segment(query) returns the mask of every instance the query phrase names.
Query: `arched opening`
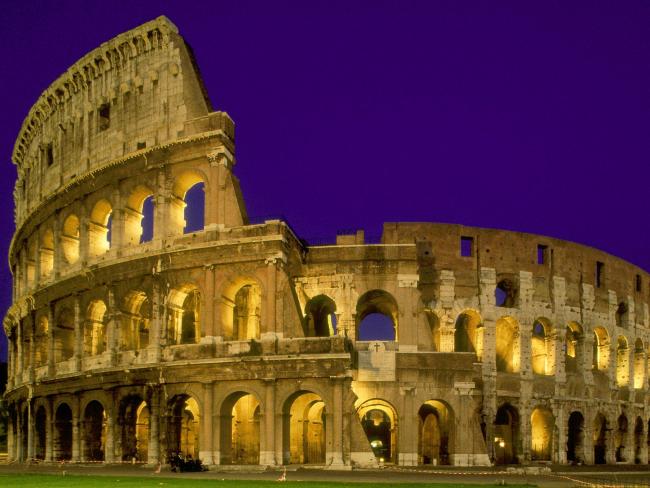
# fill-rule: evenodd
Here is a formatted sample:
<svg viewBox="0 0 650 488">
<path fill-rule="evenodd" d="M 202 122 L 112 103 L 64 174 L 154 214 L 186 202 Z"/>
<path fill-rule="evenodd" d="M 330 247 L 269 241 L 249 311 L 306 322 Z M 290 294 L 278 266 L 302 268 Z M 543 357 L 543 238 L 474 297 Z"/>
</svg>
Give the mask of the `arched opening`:
<svg viewBox="0 0 650 488">
<path fill-rule="evenodd" d="M 54 332 L 55 361 L 60 362 L 68 360 L 74 355 L 74 314 L 69 308 L 63 308 L 57 315 L 56 325 Z"/>
<path fill-rule="evenodd" d="M 598 413 L 594 421 L 593 437 L 594 453 L 594 464 L 606 464 L 607 446 L 607 438 L 608 432 L 607 421 L 603 414 Z"/>
<path fill-rule="evenodd" d="M 482 356 L 483 330 L 482 321 L 480 316 L 476 311 L 467 310 L 460 314 L 457 319 L 455 324 L 454 343 L 454 352 L 475 352 L 480 360 Z"/>
<path fill-rule="evenodd" d="M 42 316 L 37 320 L 36 325 L 34 339 L 34 367 L 40 367 L 46 365 L 48 361 L 48 331 L 49 327 L 47 317 Z"/>
<path fill-rule="evenodd" d="M 235 294 L 233 312 L 233 340 L 245 341 L 252 339 L 259 339 L 260 335 L 261 309 L 261 293 L 258 284 L 248 284 L 241 287 Z"/>
<path fill-rule="evenodd" d="M 35 436 L 34 441 L 34 459 L 45 460 L 46 438 L 47 416 L 44 406 L 40 406 L 36 411 L 34 422 L 34 432 Z"/>
<path fill-rule="evenodd" d="M 124 311 L 121 317 L 120 349 L 125 351 L 130 350 L 138 350 L 149 346 L 149 333 L 151 313 L 151 307 L 149 302 L 145 293 L 141 291 L 131 291 L 125 298 L 125 302 Z"/>
<path fill-rule="evenodd" d="M 451 444 L 451 434 L 450 429 L 453 422 L 451 409 L 445 404 L 437 400 L 430 400 L 421 405 L 418 411 L 419 429 L 418 456 L 418 463 L 424 465 L 430 464 L 435 465 L 445 465 L 450 464 Z"/>
<path fill-rule="evenodd" d="M 189 344 L 198 343 L 201 337 L 200 311 L 201 301 L 201 296 L 199 290 L 195 285 L 187 284 L 174 289 L 170 292 L 168 302 L 168 332 L 168 344 Z"/>
<path fill-rule="evenodd" d="M 34 286 L 36 279 L 36 262 L 38 258 L 37 248 L 35 240 L 31 240 L 27 246 L 27 269 L 26 284 L 29 289 Z"/>
<path fill-rule="evenodd" d="M 520 363 L 520 337 L 519 326 L 516 320 L 511 317 L 503 317 L 496 321 L 496 366 L 498 372 L 515 373 L 519 371 Z"/>
<path fill-rule="evenodd" d="M 117 424 L 122 428 L 121 439 L 122 460 L 131 462 L 134 459 L 139 462 L 146 462 L 148 458 L 149 418 L 149 408 L 145 401 L 140 397 L 136 395 L 130 395 L 122 400 Z"/>
<path fill-rule="evenodd" d="M 111 245 L 109 232 L 110 228 L 112 212 L 112 205 L 105 199 L 101 199 L 93 207 L 88 224 L 88 243 L 89 247 L 88 251 L 90 256 L 99 256 L 105 253 L 109 250 Z"/>
<path fill-rule="evenodd" d="M 615 436 L 615 456 L 616 462 L 627 462 L 626 446 L 628 439 L 628 421 L 627 417 L 622 413 L 617 420 L 617 428 Z"/>
<path fill-rule="evenodd" d="M 21 443 L 20 456 L 20 460 L 24 461 L 28 460 L 28 449 L 29 427 L 29 412 L 26 403 L 22 410 L 22 414 L 20 419 L 21 433 L 20 437 Z"/>
<path fill-rule="evenodd" d="M 538 407 L 533 410 L 531 417 L 531 456 L 532 460 L 545 461 L 551 461 L 553 449 L 553 439 L 554 418 L 552 413 L 548 408 Z"/>
<path fill-rule="evenodd" d="M 56 409 L 53 442 L 53 460 L 60 461 L 72 460 L 72 412 L 70 408 L 67 404 L 63 403 Z"/>
<path fill-rule="evenodd" d="M 71 213 L 64 221 L 62 229 L 61 244 L 63 255 L 67 263 L 72 264 L 76 263 L 79 258 L 79 238 L 80 234 L 79 231 L 80 225 L 79 218 L 75 215 Z"/>
<path fill-rule="evenodd" d="M 177 454 L 184 458 L 189 458 L 198 459 L 199 455 L 199 447 L 200 417 L 199 406 L 195 399 L 187 395 L 176 395 L 169 401 L 168 444 L 168 459 Z"/>
<path fill-rule="evenodd" d="M 321 397 L 313 392 L 303 391 L 294 394 L 285 402 L 283 410 L 283 464 L 324 464 L 326 457 L 326 441 L 325 404 Z"/>
<path fill-rule="evenodd" d="M 502 279 L 497 284 L 495 291 L 495 305 L 498 307 L 512 308 L 516 306 L 517 296 L 517 288 L 514 282 L 509 279 Z"/>
<path fill-rule="evenodd" d="M 174 235 L 195 232 L 203 230 L 205 217 L 205 186 L 203 178 L 199 173 L 192 171 L 185 171 L 178 176 L 175 181 L 173 191 L 173 199 L 170 203 L 170 234 Z"/>
<path fill-rule="evenodd" d="M 514 464 L 518 463 L 519 447 L 520 443 L 519 438 L 520 418 L 517 409 L 511 405 L 506 403 L 497 410 L 494 426 L 494 453 L 495 463 L 499 465 Z"/>
<path fill-rule="evenodd" d="M 642 464 L 642 453 L 644 434 L 644 428 L 643 421 L 641 417 L 637 417 L 635 422 L 634 437 L 634 464 Z"/>
<path fill-rule="evenodd" d="M 644 389 L 646 367 L 646 356 L 643 341 L 641 338 L 637 338 L 635 342 L 634 355 L 634 389 Z"/>
<path fill-rule="evenodd" d="M 598 371 L 606 371 L 609 363 L 609 347 L 610 343 L 608 331 L 603 327 L 599 326 L 594 328 L 593 357 L 592 369 Z"/>
<path fill-rule="evenodd" d="M 398 309 L 396 300 L 389 293 L 382 290 L 372 290 L 363 294 L 357 302 L 356 313 L 357 332 L 356 337 L 358 341 L 370 341 L 374 340 L 387 341 L 398 341 Z"/>
<path fill-rule="evenodd" d="M 378 461 L 382 463 L 397 463 L 397 416 L 395 410 L 391 404 L 383 400 L 377 399 L 373 399 L 365 402 L 360 405 L 357 410 L 361 423 L 363 429 L 373 452 Z"/>
<path fill-rule="evenodd" d="M 143 185 L 138 185 L 129 196 L 127 200 L 126 206 L 123 211 L 124 215 L 124 243 L 127 245 L 134 245 L 151 240 L 153 231 L 153 191 Z M 146 201 L 149 204 L 145 205 Z"/>
<path fill-rule="evenodd" d="M 567 456 L 568 461 L 574 464 L 584 462 L 583 456 L 584 450 L 584 417 L 580 412 L 575 411 L 570 414 L 568 422 Z"/>
<path fill-rule="evenodd" d="M 245 392 L 237 392 L 230 395 L 225 399 L 221 409 L 221 427 L 220 431 L 221 439 L 221 464 L 256 465 L 260 460 L 260 403 L 255 395 Z"/>
<path fill-rule="evenodd" d="M 54 239 L 52 229 L 47 229 L 42 233 L 39 253 L 40 265 L 40 278 L 47 278 L 52 274 L 54 263 Z"/>
<path fill-rule="evenodd" d="M 22 357 L 23 361 L 22 365 L 24 370 L 30 368 L 31 362 L 31 353 L 33 346 L 32 341 L 31 324 L 25 320 L 23 320 L 19 323 L 22 330 L 21 338 L 22 336 Z"/>
<path fill-rule="evenodd" d="M 554 345 L 551 325 L 547 319 L 539 318 L 533 323 L 531 342 L 532 369 L 534 374 L 545 375 L 552 375 L 554 372 Z"/>
<path fill-rule="evenodd" d="M 83 418 L 83 461 L 104 461 L 105 457 L 107 418 L 105 410 L 100 402 L 93 400 L 85 407 Z"/>
<path fill-rule="evenodd" d="M 627 339 L 623 336 L 619 336 L 617 340 L 616 367 L 616 382 L 619 387 L 625 387 L 629 385 L 629 349 Z"/>
<path fill-rule="evenodd" d="M 567 327 L 565 335 L 565 371 L 568 373 L 576 373 L 581 371 L 583 360 L 582 344 L 583 336 L 583 332 L 581 326 L 575 322 L 570 322 Z"/>
<path fill-rule="evenodd" d="M 106 327 L 104 319 L 107 308 L 105 304 L 102 300 L 94 300 L 88 305 L 84 330 L 84 352 L 86 356 L 93 356 L 101 354 L 106 350 Z"/>
<path fill-rule="evenodd" d="M 328 337 L 336 335 L 336 306 L 334 301 L 326 295 L 318 295 L 309 300 L 305 307 L 305 313 L 307 330 L 306 333 L 307 336 Z"/>
<path fill-rule="evenodd" d="M 628 316 L 629 308 L 626 302 L 620 302 L 617 307 L 615 314 L 615 322 L 617 327 L 627 327 L 628 323 Z"/>
</svg>

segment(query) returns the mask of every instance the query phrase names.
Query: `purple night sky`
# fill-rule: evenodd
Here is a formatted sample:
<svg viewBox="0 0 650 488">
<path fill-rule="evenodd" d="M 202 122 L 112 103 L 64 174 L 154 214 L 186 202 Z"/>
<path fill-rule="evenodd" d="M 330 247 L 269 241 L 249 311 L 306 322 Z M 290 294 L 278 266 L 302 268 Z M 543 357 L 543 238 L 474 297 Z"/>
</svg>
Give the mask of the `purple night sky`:
<svg viewBox="0 0 650 488">
<path fill-rule="evenodd" d="M 9 158 L 23 119 L 42 91 L 81 56 L 116 35 L 162 14 L 168 16 L 193 48 L 215 108 L 228 112 L 237 124 L 237 167 L 250 216 L 254 219 L 283 215 L 302 237 L 313 243 L 332 241 L 339 229 L 364 228 L 371 239 L 379 239 L 382 221 L 437 221 L 532 232 L 592 245 L 650 270 L 650 231 L 644 219 L 649 207 L 648 164 L 650 160 L 650 4 L 646 1 L 449 1 L 335 1 L 314 2 L 222 1 L 8 1 L 3 2 L 0 35 L 3 107 L 0 149 L 2 163 L 0 260 L 0 312 L 4 315 L 12 296 L 6 256 L 13 229 L 12 191 L 16 172 Z M 0 360 L 6 359 L 6 338 L 0 333 Z"/>
</svg>

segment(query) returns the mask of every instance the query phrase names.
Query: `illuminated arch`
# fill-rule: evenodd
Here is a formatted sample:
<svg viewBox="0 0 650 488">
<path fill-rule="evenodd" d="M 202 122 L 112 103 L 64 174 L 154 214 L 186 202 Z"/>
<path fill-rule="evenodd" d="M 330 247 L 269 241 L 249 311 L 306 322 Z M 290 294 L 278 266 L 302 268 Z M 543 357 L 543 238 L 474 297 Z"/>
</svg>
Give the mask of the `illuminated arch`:
<svg viewBox="0 0 650 488">
<path fill-rule="evenodd" d="M 153 212 L 147 212 L 145 215 L 145 202 L 153 198 L 154 193 L 151 189 L 144 185 L 137 185 L 131 192 L 128 197 L 124 211 L 124 243 L 127 245 L 136 245 L 144 241 L 144 227 L 153 229 Z M 149 210 L 148 204 L 146 209 Z"/>
<path fill-rule="evenodd" d="M 90 214 L 90 219 L 88 223 L 88 250 L 90 256 L 100 256 L 108 251 L 111 246 L 109 231 L 111 226 L 111 218 L 113 209 L 111 203 L 105 199 L 101 199 L 95 203 Z"/>
<path fill-rule="evenodd" d="M 379 462 L 394 463 L 396 464 L 398 459 L 397 445 L 398 433 L 398 422 L 396 410 L 390 403 L 384 400 L 375 398 L 363 402 L 357 409 L 357 413 L 373 453 Z"/>
<path fill-rule="evenodd" d="M 305 306 L 305 313 L 307 332 L 307 336 L 327 337 L 336 335 L 336 305 L 334 301 L 326 295 L 321 294 L 310 299 Z"/>
<path fill-rule="evenodd" d="M 61 240 L 61 246 L 64 257 L 67 263 L 72 264 L 76 263 L 79 258 L 80 220 L 75 214 L 69 214 L 63 222 Z"/>
</svg>

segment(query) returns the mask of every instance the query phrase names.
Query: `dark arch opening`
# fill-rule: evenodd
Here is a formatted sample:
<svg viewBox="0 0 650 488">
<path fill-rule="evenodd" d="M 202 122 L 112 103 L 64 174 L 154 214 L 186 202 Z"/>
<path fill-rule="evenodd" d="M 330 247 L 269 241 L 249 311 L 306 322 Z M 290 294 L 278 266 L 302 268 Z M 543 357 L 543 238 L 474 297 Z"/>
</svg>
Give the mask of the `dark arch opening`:
<svg viewBox="0 0 650 488">
<path fill-rule="evenodd" d="M 40 406 L 36 411 L 35 420 L 35 436 L 34 455 L 35 459 L 45 460 L 46 438 L 47 415 L 44 407 Z"/>
<path fill-rule="evenodd" d="M 495 290 L 495 305 L 498 307 L 502 307 L 511 308 L 516 306 L 517 289 L 513 281 L 509 279 L 502 279 L 497 283 Z"/>
<path fill-rule="evenodd" d="M 568 422 L 567 456 L 567 460 L 575 464 L 585 461 L 581 457 L 581 453 L 583 452 L 584 440 L 584 418 L 580 412 L 575 411 L 570 414 Z"/>
<path fill-rule="evenodd" d="M 68 460 L 72 460 L 72 412 L 70 408 L 67 404 L 63 403 L 56 409 L 55 420 L 53 446 L 53 459 L 59 461 Z"/>
<path fill-rule="evenodd" d="M 336 314 L 335 316 L 336 307 L 335 303 L 332 299 L 325 295 L 319 295 L 309 300 L 305 308 L 305 313 L 307 321 L 307 331 L 308 335 L 312 335 L 318 337 L 328 337 L 336 335 Z"/>
<path fill-rule="evenodd" d="M 84 443 L 83 448 L 83 459 L 86 461 L 104 461 L 105 457 L 106 423 L 106 414 L 102 405 L 98 401 L 94 400 L 85 407 L 83 422 L 83 439 Z"/>
<path fill-rule="evenodd" d="M 509 404 L 503 404 L 497 411 L 494 424 L 494 432 L 495 436 L 494 443 L 494 453 L 495 463 L 499 465 L 514 464 L 518 463 L 519 435 L 519 426 L 520 422 L 518 412 L 516 408 Z"/>
<path fill-rule="evenodd" d="M 398 339 L 397 334 L 398 330 L 397 323 L 397 304 L 394 298 L 388 293 L 382 290 L 371 290 L 362 295 L 357 304 L 357 340 L 362 341 L 370 341 L 374 340 L 385 341 L 394 341 Z"/>
</svg>

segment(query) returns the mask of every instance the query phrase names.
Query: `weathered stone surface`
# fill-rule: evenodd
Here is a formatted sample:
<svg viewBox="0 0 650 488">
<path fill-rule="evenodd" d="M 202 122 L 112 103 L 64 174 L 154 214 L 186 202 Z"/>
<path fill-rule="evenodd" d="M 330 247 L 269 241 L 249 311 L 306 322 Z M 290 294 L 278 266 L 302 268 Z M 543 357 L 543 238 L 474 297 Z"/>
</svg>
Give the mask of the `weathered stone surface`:
<svg viewBox="0 0 650 488">
<path fill-rule="evenodd" d="M 27 115 L 12 155 L 18 171 L 15 194 L 17 228 L 8 256 L 14 277 L 12 306 L 2 322 L 9 339 L 10 460 L 168 462 L 180 451 L 212 464 L 314 464 L 333 467 L 374 466 L 378 463 L 475 465 L 532 461 L 648 462 L 648 413 L 649 275 L 638 268 L 596 249 L 543 236 L 446 224 L 385 223 L 381 244 L 365 244 L 363 231 L 337 236 L 335 245 L 306 246 L 282 220 L 250 225 L 235 174 L 234 125 L 226 113 L 212 112 L 190 52 L 174 25 L 161 17 L 119 36 L 84 56 L 44 92 Z M 191 230 L 186 227 L 188 192 L 204 185 L 203 226 Z"/>
</svg>

